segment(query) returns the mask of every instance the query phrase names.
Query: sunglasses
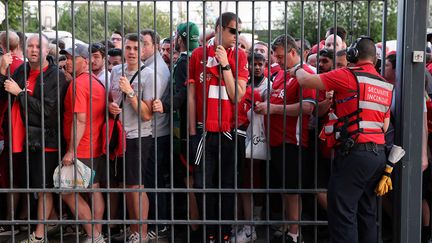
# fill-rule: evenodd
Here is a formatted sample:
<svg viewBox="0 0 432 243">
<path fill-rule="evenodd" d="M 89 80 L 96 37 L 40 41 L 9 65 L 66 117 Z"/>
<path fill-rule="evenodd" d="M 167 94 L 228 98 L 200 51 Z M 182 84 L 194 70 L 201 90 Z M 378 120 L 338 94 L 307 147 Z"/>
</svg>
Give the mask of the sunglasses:
<svg viewBox="0 0 432 243">
<path fill-rule="evenodd" d="M 224 27 L 230 29 L 228 30 L 231 34 L 236 35 L 238 33 L 239 36 L 241 33 L 242 32 L 237 30 L 237 29 L 229 27 Z"/>
</svg>

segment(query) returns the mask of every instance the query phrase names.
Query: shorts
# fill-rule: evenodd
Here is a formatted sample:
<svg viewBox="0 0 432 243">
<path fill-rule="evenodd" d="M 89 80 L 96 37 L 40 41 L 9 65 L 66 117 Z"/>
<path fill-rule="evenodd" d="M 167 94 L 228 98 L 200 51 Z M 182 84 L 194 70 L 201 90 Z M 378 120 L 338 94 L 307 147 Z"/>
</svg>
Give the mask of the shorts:
<svg viewBox="0 0 432 243">
<path fill-rule="evenodd" d="M 6 145 L 3 150 L 0 154 L 0 188 L 8 188 L 10 185 L 10 173 L 9 169 L 10 167 L 9 156 L 9 152 L 8 145 Z M 13 153 L 12 156 L 13 181 L 13 185 L 19 187 L 26 187 L 25 183 L 22 182 L 21 177 L 26 178 L 26 175 L 21 171 L 23 167 L 23 165 L 22 161 L 24 160 L 25 162 L 25 153 Z"/>
<path fill-rule="evenodd" d="M 124 181 L 126 185 L 144 185 L 145 173 L 147 168 L 147 164 L 149 157 L 151 154 L 151 149 L 153 148 L 152 143 L 152 139 L 151 135 L 146 137 L 137 138 L 131 139 L 126 139 L 125 163 L 126 173 L 125 171 L 126 178 L 122 181 Z M 141 140 L 141 149 L 139 146 L 139 140 Z M 141 152 L 141 158 L 139 158 L 139 152 Z M 141 172 L 140 169 L 140 165 L 141 167 Z"/>
<path fill-rule="evenodd" d="M 118 185 L 118 184 L 123 182 L 123 157 L 117 157 L 113 160 L 110 160 L 109 165 L 109 179 L 110 187 L 113 187 Z"/>
<path fill-rule="evenodd" d="M 299 189 L 300 187 L 299 174 L 299 146 L 292 144 L 285 144 L 285 160 L 283 160 L 283 145 L 271 147 L 270 176 L 270 188 L 277 189 L 283 188 L 286 189 Z M 303 165 L 303 161 L 307 161 L 306 155 L 307 157 L 306 149 L 302 146 L 302 160 L 300 163 L 300 165 Z M 304 174 L 304 165 L 302 168 L 302 174 Z"/>
<path fill-rule="evenodd" d="M 22 181 L 21 187 L 26 189 L 27 185 L 27 178 L 29 183 L 29 188 L 46 188 L 54 188 L 53 177 L 54 171 L 59 164 L 59 152 L 45 152 L 45 164 L 43 165 L 42 155 L 42 151 L 38 152 L 29 152 L 29 157 L 28 162 L 29 172 L 27 177 L 27 168 L 25 156 L 24 152 L 22 158 L 19 162 L 21 165 L 21 169 L 20 169 Z"/>
<path fill-rule="evenodd" d="M 91 163 L 92 159 L 88 158 L 78 158 L 79 160 L 95 171 L 95 176 L 93 180 L 93 184 L 100 183 L 102 183 L 106 181 L 106 156 L 104 155 L 101 156 L 96 158 L 93 158 L 93 167 L 91 166 L 92 164 Z"/>
</svg>

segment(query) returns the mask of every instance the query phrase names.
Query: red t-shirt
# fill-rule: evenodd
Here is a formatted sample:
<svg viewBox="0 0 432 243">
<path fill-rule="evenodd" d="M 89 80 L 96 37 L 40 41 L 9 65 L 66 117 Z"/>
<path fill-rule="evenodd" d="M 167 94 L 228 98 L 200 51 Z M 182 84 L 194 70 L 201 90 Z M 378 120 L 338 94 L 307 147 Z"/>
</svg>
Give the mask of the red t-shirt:
<svg viewBox="0 0 432 243">
<path fill-rule="evenodd" d="M 300 144 L 300 116 L 286 116 L 285 140 L 283 136 L 284 131 L 283 118 L 284 120 L 283 114 L 272 114 L 270 117 L 270 146 L 279 146 L 285 141 L 286 143 L 298 145 Z M 300 102 L 300 87 L 296 78 L 291 78 L 289 73 L 286 74 L 286 89 L 284 92 L 284 86 L 285 80 L 284 75 L 284 71 L 280 71 L 275 78 L 270 96 L 270 103 L 273 104 L 284 105 L 284 97 L 286 97 L 286 105 L 293 104 Z M 310 119 L 310 115 L 303 114 L 302 119 L 302 146 L 308 147 L 308 124 Z M 303 102 L 309 102 L 316 104 L 315 97 L 316 99 L 316 91 L 313 89 L 309 89 L 303 88 L 302 99 L 303 97 Z M 307 65 L 303 65 L 304 70 L 313 74 L 313 72 Z"/>
<path fill-rule="evenodd" d="M 6 139 L 4 134 L 5 134 L 6 130 L 4 133 L 3 126 L 2 128 L 4 116 L 7 111 L 8 104 L 7 99 L 0 101 L 0 140 Z M 15 55 L 11 55 L 13 60 L 10 66 L 10 74 L 12 75 L 15 71 L 24 61 L 20 58 Z"/>
<path fill-rule="evenodd" d="M 188 82 L 195 85 L 196 118 L 196 122 L 203 122 L 203 111 L 204 97 L 203 90 L 204 86 L 203 75 L 204 75 L 203 66 L 204 47 L 197 47 L 193 52 L 190 59 L 189 64 L 189 78 Z M 238 78 L 246 82 L 247 82 L 249 76 L 249 72 L 247 68 L 247 59 L 246 54 L 242 50 L 238 50 Z M 236 61 L 235 54 L 236 50 L 230 47 L 227 51 L 228 60 L 235 78 L 236 65 L 235 67 Z M 211 72 L 214 71 L 214 67 L 211 68 L 207 67 L 206 70 L 206 95 L 210 84 L 212 80 L 219 79 Z M 206 45 L 206 53 L 207 57 L 204 59 L 209 63 L 208 57 L 212 58 L 214 54 L 214 45 Z M 234 113 L 234 107 L 233 110 Z"/>
<path fill-rule="evenodd" d="M 18 100 L 15 100 L 12 106 L 11 111 L 12 135 L 13 139 L 12 144 L 12 152 L 16 153 L 23 152 L 24 145 L 25 141 L 25 125 L 22 118 L 21 113 L 21 109 Z M 26 85 L 27 85 L 27 91 L 28 95 L 33 96 L 33 92 L 35 88 L 38 77 L 40 73 L 39 69 L 35 70 L 30 70 Z M 57 151 L 57 149 L 53 148 L 44 148 L 48 152 Z M 43 70 L 44 73 L 48 69 L 48 65 Z"/>
<path fill-rule="evenodd" d="M 73 83 L 70 84 L 67 91 L 64 103 L 65 108 L 64 117 L 64 135 L 67 142 L 69 143 L 72 135 L 73 121 L 73 113 L 86 113 L 86 128 L 77 148 L 77 158 L 96 158 L 102 155 L 102 145 L 100 136 L 103 124 L 105 123 L 105 109 L 106 105 L 105 98 L 105 88 L 93 77 L 90 79 L 89 73 L 82 73 L 75 79 L 76 87 L 76 92 L 75 101 L 73 98 Z M 92 89 L 92 95 L 90 98 L 90 81 L 91 79 Z M 92 140 L 90 140 L 90 124 L 92 125 L 91 130 Z M 92 105 L 92 110 L 90 110 L 90 102 Z M 91 147 L 92 149 L 92 155 L 91 152 Z M 72 144 L 68 146 L 73 146 Z"/>
<path fill-rule="evenodd" d="M 340 68 L 342 69 L 337 69 L 330 72 L 320 74 L 321 81 L 322 81 L 325 87 L 325 90 L 334 90 L 334 99 L 341 100 L 349 94 L 358 89 L 357 82 L 354 75 L 352 73 L 348 68 Z M 366 134 L 360 133 L 357 139 L 358 142 L 361 143 L 373 142 L 379 144 L 385 144 L 384 134 Z M 357 99 L 353 99 L 348 101 L 350 105 L 340 106 L 336 106 L 336 115 L 339 117 L 343 116 L 343 114 L 349 114 L 353 112 L 357 108 Z M 356 66 L 362 68 L 361 72 L 369 73 L 377 76 L 381 77 L 379 73 L 377 73 L 375 68 L 372 64 L 368 63 L 363 63 Z M 384 118 L 390 118 L 390 109 L 382 116 L 381 112 L 376 112 L 376 119 L 384 121 Z M 351 104 L 355 106 L 354 109 Z"/>
</svg>

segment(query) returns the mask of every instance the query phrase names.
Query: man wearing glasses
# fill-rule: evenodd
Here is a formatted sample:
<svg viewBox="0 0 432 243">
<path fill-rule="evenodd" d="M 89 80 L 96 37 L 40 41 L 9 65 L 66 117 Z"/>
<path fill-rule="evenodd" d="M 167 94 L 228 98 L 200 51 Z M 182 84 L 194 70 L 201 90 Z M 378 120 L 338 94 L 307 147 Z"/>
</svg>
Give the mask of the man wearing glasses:
<svg viewBox="0 0 432 243">
<path fill-rule="evenodd" d="M 234 188 L 235 163 L 234 154 L 235 144 L 233 130 L 235 122 L 235 104 L 241 100 L 245 93 L 248 77 L 247 58 L 245 52 L 237 47 L 237 38 L 240 33 L 241 21 L 234 13 L 225 12 L 216 20 L 215 39 L 205 46 L 195 49 L 191 57 L 189 67 L 190 76 L 189 81 L 189 99 L 190 133 L 192 137 L 197 135 L 197 125 L 205 123 L 204 133 L 206 137 L 205 142 L 205 168 L 204 175 L 206 188 L 216 188 L 220 180 L 222 188 Z M 223 193 L 221 198 L 222 204 L 221 220 L 229 220 L 234 218 L 234 195 L 230 193 Z M 207 230 L 208 242 L 216 242 L 219 238 L 223 242 L 229 242 L 232 228 L 228 225 L 222 225 L 221 235 L 216 235 L 217 229 L 215 225 L 208 225 Z M 219 219 L 217 194 L 212 193 L 206 195 L 206 219 Z M 219 165 L 224 174 L 218 175 Z M 206 104 L 207 110 L 203 112 L 204 103 Z M 205 72 L 206 78 L 205 83 L 203 77 Z M 205 88 L 205 96 L 202 94 Z M 219 147 L 219 139 L 222 147 Z M 219 160 L 219 149 L 221 158 Z"/>
<path fill-rule="evenodd" d="M 113 44 L 115 48 L 117 48 L 121 49 L 122 47 L 122 33 L 119 31 L 113 31 L 112 35 L 111 36 L 111 41 Z"/>
</svg>

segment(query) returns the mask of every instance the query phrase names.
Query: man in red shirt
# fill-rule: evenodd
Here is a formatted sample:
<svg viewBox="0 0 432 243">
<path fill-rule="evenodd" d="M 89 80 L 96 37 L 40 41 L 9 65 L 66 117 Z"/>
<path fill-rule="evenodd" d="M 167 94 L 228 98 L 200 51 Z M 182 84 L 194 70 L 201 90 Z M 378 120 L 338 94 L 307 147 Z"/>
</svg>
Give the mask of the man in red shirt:
<svg viewBox="0 0 432 243">
<path fill-rule="evenodd" d="M 304 89 L 300 94 L 300 87 L 297 80 L 284 71 L 280 71 L 274 80 L 270 94 L 269 103 L 269 108 L 267 102 L 257 102 L 255 106 L 255 112 L 266 115 L 270 114 L 270 124 L 266 124 L 270 131 L 271 161 L 270 165 L 271 177 L 271 188 L 299 189 L 299 166 L 303 163 L 299 161 L 299 150 L 303 152 L 301 156 L 303 161 L 305 161 L 306 153 L 305 152 L 308 145 L 308 125 L 310 116 L 312 113 L 316 104 L 315 98 L 316 94 L 315 90 L 309 89 Z M 281 35 L 276 38 L 273 43 L 272 48 L 280 66 L 288 69 L 295 67 L 303 67 L 307 72 L 314 73 L 307 65 L 301 64 L 300 51 L 294 39 L 290 36 Z M 299 216 L 300 214 L 299 194 L 285 193 L 282 195 L 286 210 L 286 219 L 295 221 L 300 220 Z M 299 242 L 298 225 L 292 224 L 289 227 L 288 233 L 279 237 L 275 237 L 271 242 Z M 302 106 L 299 105 L 302 98 Z M 285 178 L 285 185 L 282 184 Z"/>
<path fill-rule="evenodd" d="M 26 172 L 27 165 L 25 159 L 18 161 L 22 180 L 22 188 L 27 186 L 26 179 L 28 179 L 30 188 L 53 188 L 53 176 L 54 170 L 58 164 L 59 150 L 59 143 L 58 139 L 59 130 L 56 118 L 62 113 L 57 109 L 58 103 L 62 103 L 67 85 L 63 72 L 58 73 L 58 67 L 56 66 L 52 57 L 48 56 L 48 40 L 43 36 L 35 35 L 28 37 L 26 50 L 28 62 L 24 65 L 19 66 L 9 80 L 5 75 L 7 66 L 13 62 L 11 58 L 3 59 L 1 68 L 0 83 L 3 84 L 0 91 L 0 97 L 7 97 L 5 91 L 12 95 L 12 107 L 11 111 L 12 133 L 10 136 L 12 140 L 12 152 L 17 153 L 21 153 L 28 152 L 29 179 Z M 43 220 L 48 218 L 53 208 L 53 198 L 52 193 L 38 192 L 38 220 Z M 44 242 L 44 224 L 38 224 L 35 231 L 29 237 L 29 242 Z M 41 87 L 41 68 L 43 72 L 43 98 Z M 40 124 L 42 119 L 41 114 L 44 114 L 44 123 Z M 26 134 L 28 138 L 28 143 L 25 142 Z M 41 205 L 45 205 L 45 212 L 43 211 L 44 207 Z M 60 99 L 57 98 L 60 93 Z M 40 45 L 40 37 L 42 41 Z"/>
<path fill-rule="evenodd" d="M 64 115 L 64 136 L 67 143 L 67 150 L 62 160 L 64 166 L 71 166 L 74 162 L 74 155 L 76 152 L 76 158 L 91 168 L 96 172 L 93 182 L 92 188 L 99 188 L 99 184 L 105 179 L 105 159 L 102 153 L 102 147 L 100 138 L 102 127 L 105 121 L 105 88 L 95 76 L 91 76 L 88 72 L 89 52 L 86 46 L 79 44 L 75 44 L 74 51 L 70 48 L 59 52 L 67 57 L 66 71 L 73 76 L 73 61 L 75 64 L 75 78 L 69 86 L 66 95 L 64 103 L 65 110 Z M 75 194 L 71 194 L 63 195 L 63 199 L 74 214 L 78 213 L 79 220 L 92 220 L 91 210 L 88 204 L 80 194 L 76 195 L 78 207 L 75 207 Z M 87 235 L 85 242 L 92 242 L 92 237 L 95 242 L 104 242 L 101 226 L 100 224 L 96 224 L 93 230 L 90 224 L 83 225 Z M 102 220 L 105 206 L 103 197 L 101 192 L 93 192 L 94 206 L 94 219 L 98 220 Z M 73 131 L 74 126 L 73 122 L 74 115 L 76 115 L 76 132 Z"/>
<path fill-rule="evenodd" d="M 340 122 L 328 123 L 327 138 L 333 142 L 336 153 L 328 188 L 328 214 L 331 242 L 377 242 L 376 208 L 376 196 L 374 190 L 384 170 L 386 159 L 384 148 L 385 141 L 384 136 L 390 121 L 390 107 L 392 99 L 393 85 L 384 80 L 376 71 L 374 67 L 376 60 L 376 51 L 374 43 L 369 37 L 359 37 L 347 50 L 347 58 L 349 62 L 355 64 L 355 68 L 344 68 L 317 75 L 312 75 L 300 68 L 292 69 L 291 74 L 296 76 L 300 84 L 305 88 L 316 88 L 329 91 L 333 89 L 336 108 L 335 113 Z"/>
<path fill-rule="evenodd" d="M 241 21 L 234 13 L 226 12 L 217 19 L 215 28 L 216 34 L 214 40 L 210 43 L 202 47 L 196 48 L 192 54 L 189 64 L 189 71 L 190 75 L 188 93 L 190 136 L 197 136 L 197 123 L 205 123 L 204 133 L 206 137 L 205 152 L 205 168 L 204 175 L 206 188 L 216 188 L 218 179 L 220 180 L 222 188 L 234 188 L 235 160 L 233 156 L 235 147 L 233 133 L 235 121 L 235 103 L 240 101 L 245 93 L 248 77 L 247 58 L 245 52 L 237 48 L 236 39 L 240 33 Z M 222 193 L 222 219 L 234 219 L 234 196 L 230 193 Z M 212 193 L 206 196 L 206 219 L 216 220 L 218 216 L 218 196 Z M 229 225 L 222 225 L 222 237 L 218 237 L 215 225 L 210 225 L 206 230 L 209 242 L 216 242 L 217 238 L 222 239 L 224 243 L 230 240 L 231 230 Z M 219 165 L 224 175 L 218 175 Z M 203 113 L 204 101 L 208 109 Z M 219 137 L 221 141 L 221 147 L 219 148 Z M 219 149 L 222 156 L 219 160 Z M 204 66 L 206 75 L 204 82 Z"/>
</svg>

